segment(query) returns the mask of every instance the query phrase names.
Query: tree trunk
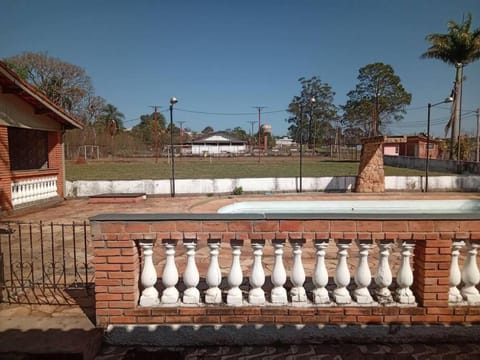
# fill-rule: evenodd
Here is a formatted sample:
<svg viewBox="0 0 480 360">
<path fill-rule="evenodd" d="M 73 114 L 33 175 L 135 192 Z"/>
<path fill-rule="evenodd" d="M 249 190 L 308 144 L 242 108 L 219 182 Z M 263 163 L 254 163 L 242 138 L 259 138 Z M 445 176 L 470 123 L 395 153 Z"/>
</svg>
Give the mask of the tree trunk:
<svg viewBox="0 0 480 360">
<path fill-rule="evenodd" d="M 453 119 L 451 134 L 450 159 L 454 159 L 455 155 L 455 149 L 458 139 L 460 132 L 461 103 L 462 93 L 461 95 L 462 89 L 462 85 L 461 87 L 463 76 L 463 64 L 456 65 L 455 95 L 455 115 Z"/>
</svg>

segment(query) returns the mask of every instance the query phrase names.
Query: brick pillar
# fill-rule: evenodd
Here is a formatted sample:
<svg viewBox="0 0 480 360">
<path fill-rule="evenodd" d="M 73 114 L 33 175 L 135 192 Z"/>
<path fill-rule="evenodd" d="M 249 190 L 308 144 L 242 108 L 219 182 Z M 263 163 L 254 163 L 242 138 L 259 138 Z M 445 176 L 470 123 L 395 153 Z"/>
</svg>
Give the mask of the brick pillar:
<svg viewBox="0 0 480 360">
<path fill-rule="evenodd" d="M 124 233 L 125 229 L 125 224 L 107 223 L 100 224 L 92 222 L 92 228 L 94 252 L 96 318 L 97 326 L 104 326 L 108 324 L 121 323 L 131 323 L 135 322 L 135 317 L 130 318 L 124 315 L 124 310 L 136 308 L 139 297 L 139 278 L 140 270 L 139 251 L 135 239 L 129 237 L 134 234 Z"/>
<path fill-rule="evenodd" d="M 11 182 L 10 163 L 9 158 L 8 135 L 8 128 L 0 125 L 0 211 L 9 211 L 13 209 L 11 197 Z"/>
<path fill-rule="evenodd" d="M 427 307 L 448 307 L 449 277 L 449 272 L 451 261 L 451 240 L 431 239 L 416 241 L 414 253 L 414 283 L 412 289 L 420 306 Z"/>
<path fill-rule="evenodd" d="M 48 158 L 49 168 L 54 169 L 58 169 L 57 184 L 57 192 L 60 197 L 64 197 L 64 175 L 63 158 L 62 149 L 63 151 L 62 142 L 62 135 L 60 130 L 55 132 L 48 132 Z"/>
</svg>

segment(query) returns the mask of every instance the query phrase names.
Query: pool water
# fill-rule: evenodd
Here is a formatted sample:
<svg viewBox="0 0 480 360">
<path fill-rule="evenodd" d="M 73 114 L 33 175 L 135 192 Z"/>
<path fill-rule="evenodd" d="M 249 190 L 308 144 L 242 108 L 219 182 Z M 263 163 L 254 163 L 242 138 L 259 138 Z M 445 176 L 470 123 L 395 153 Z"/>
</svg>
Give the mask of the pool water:
<svg viewBox="0 0 480 360">
<path fill-rule="evenodd" d="M 333 201 L 323 200 L 325 201 L 251 201 L 239 202 L 225 206 L 219 209 L 217 213 L 247 213 L 251 214 L 288 213 L 314 213 L 337 214 L 480 214 L 480 200 L 388 200 L 383 201 L 379 200 L 361 200 L 351 201 L 347 200 Z"/>
</svg>

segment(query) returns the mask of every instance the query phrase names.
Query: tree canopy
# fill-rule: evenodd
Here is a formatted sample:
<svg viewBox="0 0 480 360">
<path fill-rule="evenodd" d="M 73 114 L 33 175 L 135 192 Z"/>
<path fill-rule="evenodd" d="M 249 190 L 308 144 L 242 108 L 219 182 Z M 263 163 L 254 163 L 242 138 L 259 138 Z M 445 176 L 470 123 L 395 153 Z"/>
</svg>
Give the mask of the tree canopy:
<svg viewBox="0 0 480 360">
<path fill-rule="evenodd" d="M 388 124 L 403 119 L 403 114 L 405 114 L 405 106 L 411 103 L 412 95 L 405 90 L 401 83 L 400 77 L 396 75 L 391 65 L 380 63 L 373 63 L 365 66 L 359 69 L 359 74 L 357 78 L 359 81 L 355 88 L 347 94 L 348 98 L 347 102 L 343 108 L 344 111 L 343 120 L 344 125 L 348 128 L 359 129 L 364 136 L 374 136 L 382 133 Z M 356 134 L 358 131 L 351 130 Z"/>
<path fill-rule="evenodd" d="M 451 128 L 451 139 L 450 158 L 453 158 L 454 148 L 456 143 L 459 138 L 460 128 L 462 90 L 463 74 L 463 66 L 480 59 L 480 28 L 471 30 L 472 18 L 470 12 L 461 24 L 451 21 L 448 22 L 448 32 L 445 34 L 434 33 L 426 36 L 426 40 L 430 43 L 430 47 L 421 56 L 421 58 L 428 59 L 438 59 L 448 64 L 456 66 L 455 85 L 453 93 L 454 101 L 452 105 L 452 110 L 450 118 L 445 128 L 446 135 Z"/>
<path fill-rule="evenodd" d="M 57 58 L 51 57 L 46 53 L 23 52 L 22 54 L 4 59 L 6 64 L 12 68 L 16 73 L 39 90 L 55 103 L 67 111 L 80 118 L 84 118 L 89 105 L 88 99 L 92 97 L 94 92 L 91 79 L 81 67 L 65 62 Z"/>
<path fill-rule="evenodd" d="M 472 17 L 469 12 L 464 21 L 460 24 L 453 21 L 448 21 L 448 32 L 445 34 L 434 33 L 426 36 L 426 40 L 430 43 L 430 47 L 420 56 L 425 59 L 428 58 L 438 59 L 451 65 L 461 64 L 466 65 L 480 59 L 480 28 L 476 28 L 471 31 Z"/>
<path fill-rule="evenodd" d="M 123 122 L 124 118 L 124 114 L 118 111 L 118 110 L 115 106 L 111 104 L 107 104 L 102 110 L 98 118 L 103 124 L 108 132 L 113 135 L 119 130 L 124 130 Z"/>
<path fill-rule="evenodd" d="M 310 79 L 300 78 L 301 90 L 299 95 L 294 96 L 287 109 L 293 116 L 287 119 L 287 122 L 291 124 L 288 129 L 290 136 L 298 142 L 302 139 L 302 142 L 306 142 L 310 145 L 320 143 L 329 135 L 332 128 L 332 121 L 337 120 L 337 108 L 333 103 L 334 93 L 330 85 L 321 81 L 320 77 L 314 76 Z"/>
<path fill-rule="evenodd" d="M 140 138 L 144 144 L 150 145 L 154 145 L 155 139 L 155 130 L 162 134 L 165 133 L 165 128 L 166 120 L 163 114 L 157 112 L 156 116 L 158 123 L 158 128 L 155 124 L 155 113 L 143 115 L 140 116 L 140 123 L 136 125 L 132 128 L 132 133 L 136 136 Z M 160 137 L 161 140 L 164 137 Z"/>
</svg>

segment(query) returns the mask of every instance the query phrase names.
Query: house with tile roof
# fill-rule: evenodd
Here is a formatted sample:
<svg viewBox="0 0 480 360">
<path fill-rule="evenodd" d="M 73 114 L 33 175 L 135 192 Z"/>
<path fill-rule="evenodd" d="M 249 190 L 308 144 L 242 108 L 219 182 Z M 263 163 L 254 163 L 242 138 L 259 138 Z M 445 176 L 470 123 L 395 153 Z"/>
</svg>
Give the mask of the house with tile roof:
<svg viewBox="0 0 480 360">
<path fill-rule="evenodd" d="M 236 138 L 225 132 L 213 132 L 192 141 L 192 155 L 227 155 L 234 154 L 232 155 L 242 154 L 247 152 L 247 141 Z"/>
<path fill-rule="evenodd" d="M 63 133 L 68 129 L 83 128 L 82 123 L 55 104 L 40 92 L 21 78 L 4 63 L 0 61 L 0 213 L 35 205 L 41 202 L 64 198 L 65 175 L 63 141 Z"/>
</svg>

